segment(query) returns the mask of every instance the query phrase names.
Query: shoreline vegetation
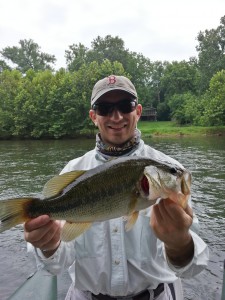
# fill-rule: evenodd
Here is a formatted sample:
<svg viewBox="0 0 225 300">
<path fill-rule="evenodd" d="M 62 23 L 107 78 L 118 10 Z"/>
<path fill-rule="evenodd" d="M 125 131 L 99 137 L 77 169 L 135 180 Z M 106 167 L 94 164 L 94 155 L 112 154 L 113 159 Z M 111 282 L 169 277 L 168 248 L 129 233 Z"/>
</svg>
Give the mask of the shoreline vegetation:
<svg viewBox="0 0 225 300">
<path fill-rule="evenodd" d="M 199 126 L 185 125 L 181 126 L 176 124 L 175 122 L 170 121 L 148 122 L 144 121 L 140 121 L 138 124 L 138 128 L 141 130 L 143 137 L 159 137 L 161 136 L 166 137 L 166 136 L 170 137 L 175 136 L 173 137 L 192 136 L 209 136 L 213 135 L 220 136 L 225 136 L 225 126 L 213 126 L 205 127 Z"/>
<path fill-rule="evenodd" d="M 95 83 L 99 80 L 112 74 L 122 75 L 130 79 L 135 87 L 143 108 L 141 123 L 137 126 L 141 129 L 143 137 L 170 137 L 225 136 L 225 64 L 224 49 L 221 45 L 225 35 L 225 15 L 220 18 L 220 25 L 214 28 L 201 31 L 196 38 L 197 42 L 198 55 L 187 60 L 175 61 L 155 61 L 139 53 L 127 49 L 123 40 L 118 36 L 107 35 L 103 37 L 98 36 L 91 43 L 90 48 L 80 43 L 71 45 L 65 50 L 66 68 L 54 69 L 55 56 L 41 52 L 40 46 L 31 39 L 19 40 L 19 46 L 7 47 L 3 48 L 1 52 L 3 59 L 0 63 L 0 140 L 45 140 L 95 138 L 96 129 L 89 117 L 91 92 Z M 8 65 L 8 61 L 12 63 L 13 68 Z M 158 121 L 149 122 L 157 117 Z"/>
<path fill-rule="evenodd" d="M 157 137 L 184 137 L 193 136 L 191 137 L 200 136 L 213 136 L 211 135 L 220 136 L 225 136 L 225 126 L 212 126 L 208 127 L 185 125 L 187 126 L 182 126 L 178 125 L 174 122 L 170 121 L 138 121 L 138 128 L 142 133 L 142 137 L 150 138 Z M 59 139 L 65 139 L 88 138 L 94 138 L 97 132 L 97 129 L 90 129 L 88 130 L 81 130 L 80 132 L 76 132 L 73 136 L 68 136 L 60 137 Z M 36 140 L 57 139 L 56 137 L 51 136 L 39 138 L 26 137 L 16 136 L 8 136 L 0 133 L 0 140 L 33 140 L 38 139 Z"/>
</svg>

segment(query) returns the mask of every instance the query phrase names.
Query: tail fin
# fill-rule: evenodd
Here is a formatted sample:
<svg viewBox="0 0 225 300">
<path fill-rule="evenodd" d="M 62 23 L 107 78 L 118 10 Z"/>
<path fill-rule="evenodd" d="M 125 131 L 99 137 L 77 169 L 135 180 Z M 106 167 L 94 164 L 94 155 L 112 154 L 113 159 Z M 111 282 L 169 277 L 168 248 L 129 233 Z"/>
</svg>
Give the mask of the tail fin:
<svg viewBox="0 0 225 300">
<path fill-rule="evenodd" d="M 29 219 L 29 218 L 26 212 L 26 208 L 32 201 L 33 203 L 33 198 L 16 198 L 18 199 L 14 199 L 0 200 L 0 233 L 17 225 Z"/>
</svg>

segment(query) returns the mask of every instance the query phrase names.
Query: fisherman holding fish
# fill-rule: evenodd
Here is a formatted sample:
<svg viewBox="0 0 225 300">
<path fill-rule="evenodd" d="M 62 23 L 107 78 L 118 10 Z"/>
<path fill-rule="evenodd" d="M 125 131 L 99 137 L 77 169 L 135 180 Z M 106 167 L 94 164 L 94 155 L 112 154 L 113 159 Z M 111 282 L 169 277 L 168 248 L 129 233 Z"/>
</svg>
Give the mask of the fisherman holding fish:
<svg viewBox="0 0 225 300">
<path fill-rule="evenodd" d="M 198 235 L 198 221 L 191 207 L 190 190 L 190 173 L 177 161 L 145 144 L 141 137 L 141 133 L 136 126 L 142 112 L 135 87 L 129 79 L 123 76 L 111 75 L 97 82 L 92 90 L 90 117 L 99 130 L 97 135 L 95 148 L 84 155 L 69 162 L 62 171 L 61 175 L 47 183 L 44 194 L 48 201 L 35 200 L 35 205 L 28 204 L 24 206 L 31 219 L 24 224 L 25 238 L 36 257 L 38 264 L 54 275 L 68 268 L 72 281 L 66 297 L 67 300 L 99 299 L 104 300 L 112 299 L 161 300 L 183 300 L 181 279 L 193 277 L 207 267 L 208 259 L 208 247 Z M 62 210 L 62 201 L 56 200 L 70 194 L 73 201 L 64 212 L 66 221 L 62 221 L 61 214 L 57 219 L 57 210 Z M 51 210 L 38 208 L 40 202 L 48 203 L 55 196 L 55 212 L 51 214 Z M 9 222 L 10 216 L 6 215 L 5 222 Z M 85 192 L 82 197 L 82 186 Z M 72 197 L 72 190 L 76 191 Z M 33 214 L 38 210 L 39 214 Z"/>
</svg>

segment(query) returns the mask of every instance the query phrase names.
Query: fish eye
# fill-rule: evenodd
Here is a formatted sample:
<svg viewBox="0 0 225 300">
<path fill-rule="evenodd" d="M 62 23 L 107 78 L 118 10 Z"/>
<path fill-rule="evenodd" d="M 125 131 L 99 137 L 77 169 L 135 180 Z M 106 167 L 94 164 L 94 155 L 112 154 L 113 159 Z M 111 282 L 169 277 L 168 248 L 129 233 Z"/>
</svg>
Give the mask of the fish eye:
<svg viewBox="0 0 225 300">
<path fill-rule="evenodd" d="M 171 167 L 173 168 L 170 168 L 170 173 L 172 174 L 176 174 L 177 173 L 177 169 L 175 167 Z"/>
</svg>

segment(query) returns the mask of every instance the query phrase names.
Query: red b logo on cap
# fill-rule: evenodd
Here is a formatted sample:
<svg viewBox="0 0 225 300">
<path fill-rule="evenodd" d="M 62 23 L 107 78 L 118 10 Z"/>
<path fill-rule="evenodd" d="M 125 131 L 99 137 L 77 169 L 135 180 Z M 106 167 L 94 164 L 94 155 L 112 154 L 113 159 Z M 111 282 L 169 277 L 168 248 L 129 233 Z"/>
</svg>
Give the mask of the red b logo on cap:
<svg viewBox="0 0 225 300">
<path fill-rule="evenodd" d="M 116 82 L 116 77 L 114 76 L 109 76 L 108 79 L 108 84 L 115 84 Z"/>
</svg>

